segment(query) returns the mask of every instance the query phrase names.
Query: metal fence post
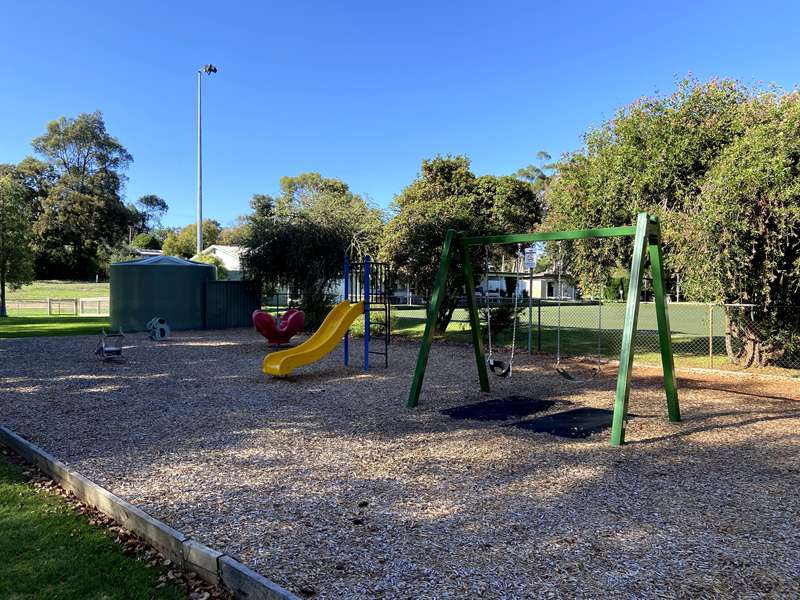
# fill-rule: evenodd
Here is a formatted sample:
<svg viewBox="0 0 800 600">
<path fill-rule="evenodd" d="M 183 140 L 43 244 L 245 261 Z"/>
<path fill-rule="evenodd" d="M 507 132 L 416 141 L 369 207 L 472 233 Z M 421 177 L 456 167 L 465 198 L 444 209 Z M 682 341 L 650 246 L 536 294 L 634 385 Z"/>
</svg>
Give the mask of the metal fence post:
<svg viewBox="0 0 800 600">
<path fill-rule="evenodd" d="M 371 292 L 370 288 L 371 260 L 370 255 L 365 255 L 363 262 L 363 289 L 364 311 L 364 372 L 368 371 L 369 367 L 369 353 L 370 331 L 370 296 Z"/>
<path fill-rule="evenodd" d="M 350 298 L 350 291 L 349 287 L 350 279 L 350 270 L 349 257 L 345 254 L 343 268 L 344 272 L 343 283 L 343 301 L 348 301 Z M 344 366 L 349 366 L 349 327 L 344 336 L 343 342 L 344 362 Z"/>
<path fill-rule="evenodd" d="M 541 342 L 542 338 L 541 315 L 541 310 L 542 302 L 540 297 L 537 302 L 537 352 L 542 352 L 542 347 Z"/>
<path fill-rule="evenodd" d="M 713 315 L 714 305 L 709 303 L 708 322 L 708 330 L 709 334 L 708 341 L 709 364 L 709 368 L 713 368 Z"/>
<path fill-rule="evenodd" d="M 533 268 L 529 268 L 528 300 L 528 354 L 532 354 L 532 288 L 533 272 Z"/>
</svg>

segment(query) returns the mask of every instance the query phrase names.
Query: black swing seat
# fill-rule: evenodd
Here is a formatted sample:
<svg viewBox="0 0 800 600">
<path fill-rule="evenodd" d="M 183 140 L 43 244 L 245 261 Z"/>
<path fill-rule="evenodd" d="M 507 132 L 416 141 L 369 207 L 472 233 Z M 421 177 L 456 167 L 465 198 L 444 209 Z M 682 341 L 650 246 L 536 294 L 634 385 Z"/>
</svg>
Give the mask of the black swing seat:
<svg viewBox="0 0 800 600">
<path fill-rule="evenodd" d="M 587 381 L 592 379 L 598 375 L 601 371 L 600 367 L 594 367 L 591 373 L 587 378 L 583 379 L 577 378 L 564 368 L 560 366 L 556 366 L 555 369 L 557 373 L 565 379 L 569 381 L 576 382 Z"/>
<path fill-rule="evenodd" d="M 487 358 L 486 362 L 491 372 L 495 375 L 499 377 L 504 378 L 509 376 L 511 371 L 511 364 L 497 359 L 491 358 Z"/>
</svg>

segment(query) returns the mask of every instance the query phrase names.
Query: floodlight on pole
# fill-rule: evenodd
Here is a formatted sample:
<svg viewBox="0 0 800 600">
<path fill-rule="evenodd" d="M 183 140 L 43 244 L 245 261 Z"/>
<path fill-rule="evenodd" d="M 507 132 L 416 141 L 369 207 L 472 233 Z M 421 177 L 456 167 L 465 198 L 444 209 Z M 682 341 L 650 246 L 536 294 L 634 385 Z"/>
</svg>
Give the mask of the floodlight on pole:
<svg viewBox="0 0 800 600">
<path fill-rule="evenodd" d="M 197 245 L 196 251 L 199 255 L 203 249 L 202 212 L 202 75 L 205 74 L 209 75 L 217 72 L 217 68 L 211 64 L 206 64 L 197 71 L 197 204 L 196 209 Z"/>
</svg>

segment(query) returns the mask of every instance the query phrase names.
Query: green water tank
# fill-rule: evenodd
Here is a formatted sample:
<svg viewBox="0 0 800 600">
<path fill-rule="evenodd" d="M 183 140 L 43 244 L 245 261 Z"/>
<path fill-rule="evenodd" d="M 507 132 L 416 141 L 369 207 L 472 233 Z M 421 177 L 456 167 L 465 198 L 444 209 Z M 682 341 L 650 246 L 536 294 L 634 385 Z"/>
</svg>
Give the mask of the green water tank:
<svg viewBox="0 0 800 600">
<path fill-rule="evenodd" d="M 145 331 L 148 322 L 155 317 L 164 317 L 172 330 L 204 329 L 205 325 L 205 298 L 207 281 L 216 279 L 216 269 L 213 265 L 194 262 L 171 256 L 157 256 L 137 260 L 115 263 L 109 268 L 110 286 L 111 326 L 113 330 L 121 329 L 125 332 Z"/>
</svg>

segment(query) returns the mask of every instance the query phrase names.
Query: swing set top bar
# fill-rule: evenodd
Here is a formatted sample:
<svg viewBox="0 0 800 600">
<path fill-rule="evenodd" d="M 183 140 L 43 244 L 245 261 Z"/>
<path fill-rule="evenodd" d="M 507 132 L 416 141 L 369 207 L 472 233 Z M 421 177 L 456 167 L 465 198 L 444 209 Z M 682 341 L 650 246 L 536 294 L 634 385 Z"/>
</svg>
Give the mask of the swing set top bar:
<svg viewBox="0 0 800 600">
<path fill-rule="evenodd" d="M 418 403 L 433 338 L 437 315 L 445 293 L 448 270 L 455 256 L 460 259 L 470 320 L 470 329 L 481 391 L 489 392 L 489 383 L 482 343 L 481 328 L 469 247 L 479 245 L 621 237 L 633 237 L 632 256 L 612 423 L 611 444 L 616 446 L 624 443 L 625 429 L 633 366 L 634 338 L 637 326 L 643 275 L 649 257 L 652 278 L 668 415 L 670 422 L 680 421 L 680 414 L 671 341 L 661 243 L 660 223 L 657 217 L 641 212 L 637 217 L 635 226 L 630 226 L 547 232 L 468 237 L 461 232 L 448 230 L 444 241 L 437 275 L 428 309 L 426 323 L 407 403 L 410 409 Z"/>
<path fill-rule="evenodd" d="M 459 241 L 464 246 L 523 243 L 527 242 L 569 240 L 596 238 L 627 237 L 636 236 L 637 226 L 622 226 L 616 227 L 575 230 L 514 234 L 503 234 L 487 236 L 462 237 Z M 657 217 L 650 217 L 651 223 L 657 223 Z"/>
</svg>

